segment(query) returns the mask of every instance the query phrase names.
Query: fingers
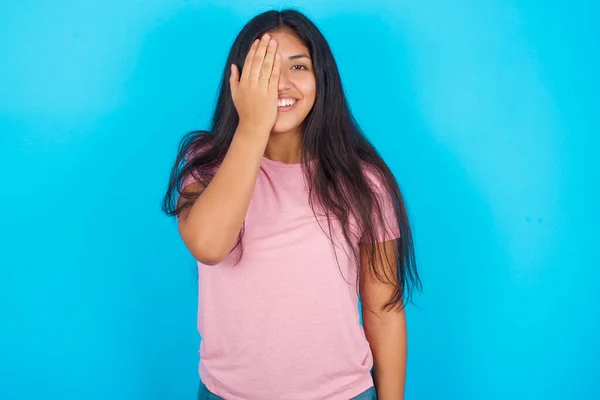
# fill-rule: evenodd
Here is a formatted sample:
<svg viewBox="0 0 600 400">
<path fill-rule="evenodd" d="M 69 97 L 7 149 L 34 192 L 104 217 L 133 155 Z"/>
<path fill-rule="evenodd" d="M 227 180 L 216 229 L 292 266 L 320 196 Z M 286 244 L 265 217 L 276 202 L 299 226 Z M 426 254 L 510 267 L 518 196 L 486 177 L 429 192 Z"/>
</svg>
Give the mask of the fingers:
<svg viewBox="0 0 600 400">
<path fill-rule="evenodd" d="M 260 41 L 259 39 L 256 39 L 253 43 L 250 49 L 244 62 L 244 66 L 243 67 L 241 76 L 241 80 L 246 80 L 250 77 L 250 73 L 252 65 L 253 60 Z"/>
<path fill-rule="evenodd" d="M 266 53 L 268 44 L 270 40 L 270 34 L 265 34 L 262 38 L 254 55 L 250 72 L 249 78 L 250 82 L 258 82 L 259 76 Z"/>
<path fill-rule="evenodd" d="M 279 89 L 279 81 L 281 65 L 281 55 L 277 52 L 275 56 L 274 62 L 269 82 L 269 93 L 274 94 L 275 97 L 277 97 Z"/>
<path fill-rule="evenodd" d="M 259 78 L 261 83 L 268 85 L 271 76 L 272 70 L 274 64 L 276 51 L 277 47 L 277 42 L 273 39 L 271 39 L 268 44 L 266 54 L 261 68 Z"/>
</svg>

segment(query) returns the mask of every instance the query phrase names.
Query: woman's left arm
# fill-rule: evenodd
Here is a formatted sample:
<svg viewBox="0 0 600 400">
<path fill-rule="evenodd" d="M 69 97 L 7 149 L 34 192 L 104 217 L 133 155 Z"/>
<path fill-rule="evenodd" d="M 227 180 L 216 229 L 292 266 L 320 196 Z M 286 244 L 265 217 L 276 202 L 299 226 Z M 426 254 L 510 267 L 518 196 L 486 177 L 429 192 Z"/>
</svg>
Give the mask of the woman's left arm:
<svg viewBox="0 0 600 400">
<path fill-rule="evenodd" d="M 361 255 L 360 269 L 361 285 L 361 299 L 364 304 L 362 308 L 363 324 L 366 336 L 372 350 L 374 361 L 374 377 L 378 400 L 400 400 L 404 399 L 406 371 L 407 345 L 407 334 L 405 312 L 396 308 L 383 311 L 384 305 L 393 297 L 398 277 L 397 266 L 397 242 L 393 240 L 375 244 L 382 247 L 380 252 L 376 252 L 375 267 L 389 282 L 382 282 L 374 276 L 369 267 L 366 244 L 362 244 L 360 249 Z M 381 257 L 376 256 L 381 253 Z"/>
</svg>

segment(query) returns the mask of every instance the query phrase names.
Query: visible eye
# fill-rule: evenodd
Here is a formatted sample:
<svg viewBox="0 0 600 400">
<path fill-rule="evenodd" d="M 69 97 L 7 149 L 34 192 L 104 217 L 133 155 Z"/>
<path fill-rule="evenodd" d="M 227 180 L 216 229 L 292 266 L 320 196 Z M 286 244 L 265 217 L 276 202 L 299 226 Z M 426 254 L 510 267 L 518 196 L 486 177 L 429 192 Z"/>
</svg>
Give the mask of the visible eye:
<svg viewBox="0 0 600 400">
<path fill-rule="evenodd" d="M 301 70 L 302 69 L 308 70 L 308 68 L 306 66 L 302 65 L 296 65 L 291 68 L 294 69 L 299 70 L 295 68 L 300 67 L 299 69 Z"/>
</svg>

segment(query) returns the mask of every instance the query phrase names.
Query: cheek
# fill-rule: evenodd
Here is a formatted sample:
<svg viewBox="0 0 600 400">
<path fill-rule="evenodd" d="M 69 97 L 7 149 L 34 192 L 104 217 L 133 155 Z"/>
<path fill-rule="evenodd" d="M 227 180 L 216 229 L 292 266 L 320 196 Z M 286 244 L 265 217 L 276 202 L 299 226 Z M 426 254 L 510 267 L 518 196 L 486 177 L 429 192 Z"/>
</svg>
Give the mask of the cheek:
<svg viewBox="0 0 600 400">
<path fill-rule="evenodd" d="M 305 105 L 311 107 L 314 103 L 316 96 L 316 84 L 313 79 L 313 81 L 311 82 L 304 82 L 302 86 L 298 86 L 301 91 Z"/>
</svg>

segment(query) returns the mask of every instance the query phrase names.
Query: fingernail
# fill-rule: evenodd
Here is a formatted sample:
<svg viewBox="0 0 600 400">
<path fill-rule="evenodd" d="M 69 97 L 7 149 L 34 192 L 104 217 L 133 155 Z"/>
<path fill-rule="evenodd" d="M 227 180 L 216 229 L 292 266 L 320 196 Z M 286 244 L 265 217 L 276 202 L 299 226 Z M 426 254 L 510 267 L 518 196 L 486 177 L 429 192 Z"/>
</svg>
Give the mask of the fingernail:
<svg viewBox="0 0 600 400">
<path fill-rule="evenodd" d="M 276 41 L 273 39 L 271 39 L 269 43 L 269 46 L 273 46 L 272 47 L 276 45 Z"/>
<path fill-rule="evenodd" d="M 280 53 L 278 51 L 276 54 L 276 59 L 278 59 L 278 61 L 281 57 Z"/>
<path fill-rule="evenodd" d="M 261 41 L 258 39 L 256 39 L 253 44 L 253 46 L 255 46 Z"/>
</svg>

